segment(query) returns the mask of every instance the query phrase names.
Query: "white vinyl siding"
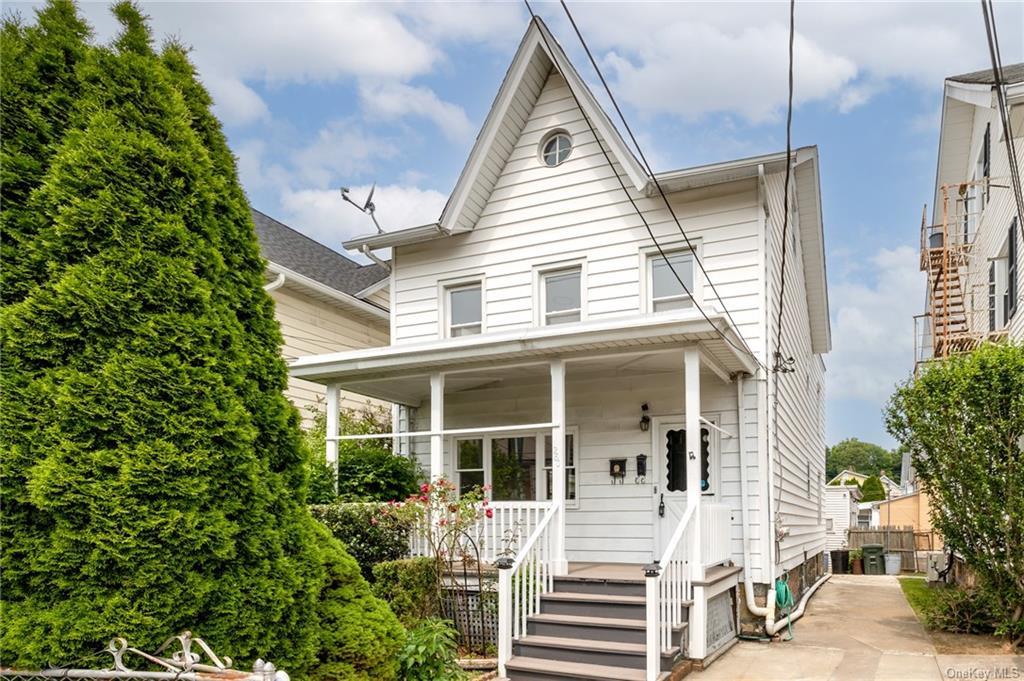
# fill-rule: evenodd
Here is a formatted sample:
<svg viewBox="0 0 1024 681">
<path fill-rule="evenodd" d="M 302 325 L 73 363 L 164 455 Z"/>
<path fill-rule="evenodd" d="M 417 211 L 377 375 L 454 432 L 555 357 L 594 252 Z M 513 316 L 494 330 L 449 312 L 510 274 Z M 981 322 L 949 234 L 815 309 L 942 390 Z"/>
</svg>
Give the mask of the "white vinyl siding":
<svg viewBox="0 0 1024 681">
<path fill-rule="evenodd" d="M 637 249 L 654 245 L 615 176 L 622 167 L 610 168 L 560 75 L 550 75 L 501 168 L 473 230 L 448 238 L 396 248 L 394 344 L 437 339 L 443 312 L 438 304 L 437 285 L 441 279 L 488 273 L 483 302 L 485 333 L 522 329 L 540 324 L 536 291 L 535 268 L 546 263 L 586 259 L 582 296 L 587 320 L 640 315 L 646 307 L 640 292 L 646 286 L 643 257 Z M 763 311 L 761 303 L 756 179 L 670 194 L 673 208 L 692 241 L 701 243 L 703 262 L 723 299 L 719 302 L 705 285 L 704 298 L 709 304 L 728 308 L 748 343 L 759 352 L 763 343 Z M 662 243 L 676 251 L 682 238 L 661 197 L 647 197 L 633 191 L 632 196 Z M 558 127 L 573 136 L 574 148 L 569 158 L 555 169 L 542 166 L 536 150 L 542 138 Z"/>
<path fill-rule="evenodd" d="M 857 526 L 858 505 L 852 494 L 850 487 L 826 485 L 820 489 L 824 496 L 824 513 L 826 521 L 826 532 L 825 547 L 828 551 L 844 548 L 848 545 L 847 529 Z M 828 521 L 831 521 L 831 527 L 828 527 Z"/>
<path fill-rule="evenodd" d="M 824 389 L 825 371 L 821 358 L 812 352 L 803 264 L 803 259 L 789 249 L 786 259 L 785 301 L 782 321 L 783 355 L 795 359 L 792 373 L 771 373 L 768 398 L 769 418 L 764 431 L 774 463 L 774 479 L 769 482 L 775 506 L 765 518 L 766 522 L 777 513 L 779 525 L 789 531 L 778 543 L 779 551 L 777 558 L 783 569 L 790 569 L 824 550 L 825 533 L 817 501 L 810 492 L 820 483 L 820 473 L 825 467 Z M 766 178 L 770 216 L 768 220 L 768 332 L 773 353 L 776 335 L 781 262 L 784 173 L 773 173 Z M 777 433 L 771 420 L 772 390 L 779 390 Z M 794 173 L 791 182 L 807 182 L 811 179 Z M 797 216 L 803 207 L 793 206 Z M 790 200 L 791 206 L 795 200 L 795 193 Z"/>
</svg>

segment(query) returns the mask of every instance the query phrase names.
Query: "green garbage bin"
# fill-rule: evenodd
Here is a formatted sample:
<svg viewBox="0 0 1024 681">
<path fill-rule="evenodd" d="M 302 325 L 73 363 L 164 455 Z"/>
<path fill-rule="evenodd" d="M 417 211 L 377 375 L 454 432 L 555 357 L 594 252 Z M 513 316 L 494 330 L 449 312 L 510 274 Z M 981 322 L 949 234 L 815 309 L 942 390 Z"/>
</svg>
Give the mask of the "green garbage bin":
<svg viewBox="0 0 1024 681">
<path fill-rule="evenodd" d="M 866 544 L 862 546 L 864 566 L 864 573 L 867 575 L 885 575 L 884 552 L 884 546 L 880 544 Z"/>
</svg>

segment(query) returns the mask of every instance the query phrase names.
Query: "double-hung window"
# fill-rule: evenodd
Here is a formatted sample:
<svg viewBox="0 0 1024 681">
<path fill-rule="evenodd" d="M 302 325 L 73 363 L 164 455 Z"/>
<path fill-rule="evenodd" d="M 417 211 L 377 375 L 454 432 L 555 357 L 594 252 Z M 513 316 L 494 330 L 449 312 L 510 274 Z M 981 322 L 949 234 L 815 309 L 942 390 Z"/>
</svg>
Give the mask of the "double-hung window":
<svg viewBox="0 0 1024 681">
<path fill-rule="evenodd" d="M 652 312 L 657 312 L 693 307 L 693 300 L 691 295 L 694 291 L 694 264 L 692 251 L 667 252 L 664 257 L 659 253 L 648 258 L 649 272 L 650 308 Z"/>
<path fill-rule="evenodd" d="M 482 332 L 482 288 L 479 282 L 447 288 L 448 332 L 449 337 L 455 337 L 478 334 Z"/>
<path fill-rule="evenodd" d="M 542 321 L 544 325 L 551 325 L 577 322 L 582 319 L 582 271 L 580 267 L 544 272 L 541 276 L 541 285 Z"/>
<path fill-rule="evenodd" d="M 485 463 L 484 440 L 479 438 L 473 439 L 460 439 L 455 441 L 455 452 L 458 486 L 460 494 L 469 492 L 478 487 L 482 487 L 485 483 Z"/>
</svg>

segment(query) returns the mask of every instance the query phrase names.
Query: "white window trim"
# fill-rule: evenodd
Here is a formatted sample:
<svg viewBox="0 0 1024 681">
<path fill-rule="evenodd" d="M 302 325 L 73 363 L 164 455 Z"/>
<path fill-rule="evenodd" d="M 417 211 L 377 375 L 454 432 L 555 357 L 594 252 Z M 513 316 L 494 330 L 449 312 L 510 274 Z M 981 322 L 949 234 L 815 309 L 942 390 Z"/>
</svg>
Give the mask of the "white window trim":
<svg viewBox="0 0 1024 681">
<path fill-rule="evenodd" d="M 566 260 L 548 262 L 534 266 L 533 271 L 533 292 L 534 325 L 538 327 L 548 326 L 547 321 L 545 286 L 545 277 L 550 274 L 555 274 L 565 271 L 578 269 L 580 273 L 580 322 L 588 320 L 587 269 L 587 262 L 585 258 L 575 258 Z"/>
<path fill-rule="evenodd" d="M 449 292 L 452 290 L 475 285 L 479 285 L 481 292 L 481 306 L 480 335 L 487 332 L 486 316 L 486 280 L 483 274 L 474 274 L 459 277 L 446 279 L 438 281 L 438 300 L 439 312 L 438 316 L 439 338 L 452 338 L 450 318 L 451 314 L 451 306 L 449 300 Z"/>
<path fill-rule="evenodd" d="M 662 240 L 660 252 L 654 245 L 641 247 L 639 251 L 640 283 L 640 314 L 655 314 L 653 297 L 653 259 L 661 257 L 662 250 L 668 256 L 678 253 L 687 252 L 691 254 L 694 260 L 693 265 L 693 283 L 691 292 L 695 307 L 704 305 L 703 290 L 703 274 L 697 261 L 702 257 L 703 249 L 702 239 L 697 238 L 689 240 L 693 245 L 692 249 L 683 240 L 670 241 Z"/>
<path fill-rule="evenodd" d="M 461 489 L 461 472 L 458 466 L 458 455 L 457 442 L 467 440 L 482 440 L 484 486 L 493 487 L 492 445 L 493 439 L 534 437 L 538 463 L 535 467 L 535 489 L 537 498 L 524 501 L 547 501 L 546 476 L 547 468 L 544 464 L 544 439 L 552 433 L 548 430 L 533 432 L 512 431 L 482 434 L 478 436 L 449 436 L 447 443 L 447 451 L 451 453 L 451 466 L 453 481 L 457 489 Z M 578 508 L 580 495 L 580 443 L 578 426 L 571 425 L 566 427 L 566 434 L 573 434 L 575 451 L 574 456 L 576 474 L 576 500 L 566 500 L 566 508 Z M 491 489 L 485 494 L 488 500 L 493 502 Z M 466 469 L 475 471 L 480 469 Z"/>
</svg>

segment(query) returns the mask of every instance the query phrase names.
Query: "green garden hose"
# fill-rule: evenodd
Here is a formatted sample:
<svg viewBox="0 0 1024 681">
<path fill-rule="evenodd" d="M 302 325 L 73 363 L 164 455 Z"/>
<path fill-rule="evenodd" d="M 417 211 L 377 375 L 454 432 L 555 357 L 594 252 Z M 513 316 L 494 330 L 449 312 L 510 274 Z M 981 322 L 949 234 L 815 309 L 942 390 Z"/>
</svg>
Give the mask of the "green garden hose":
<svg viewBox="0 0 1024 681">
<path fill-rule="evenodd" d="M 783 640 L 789 641 L 793 639 L 792 626 L 792 621 L 788 617 L 791 613 L 795 604 L 793 596 L 788 584 L 788 573 L 784 573 L 782 577 L 778 578 L 775 584 L 776 600 L 776 605 L 779 615 L 787 617 L 788 638 Z"/>
</svg>

